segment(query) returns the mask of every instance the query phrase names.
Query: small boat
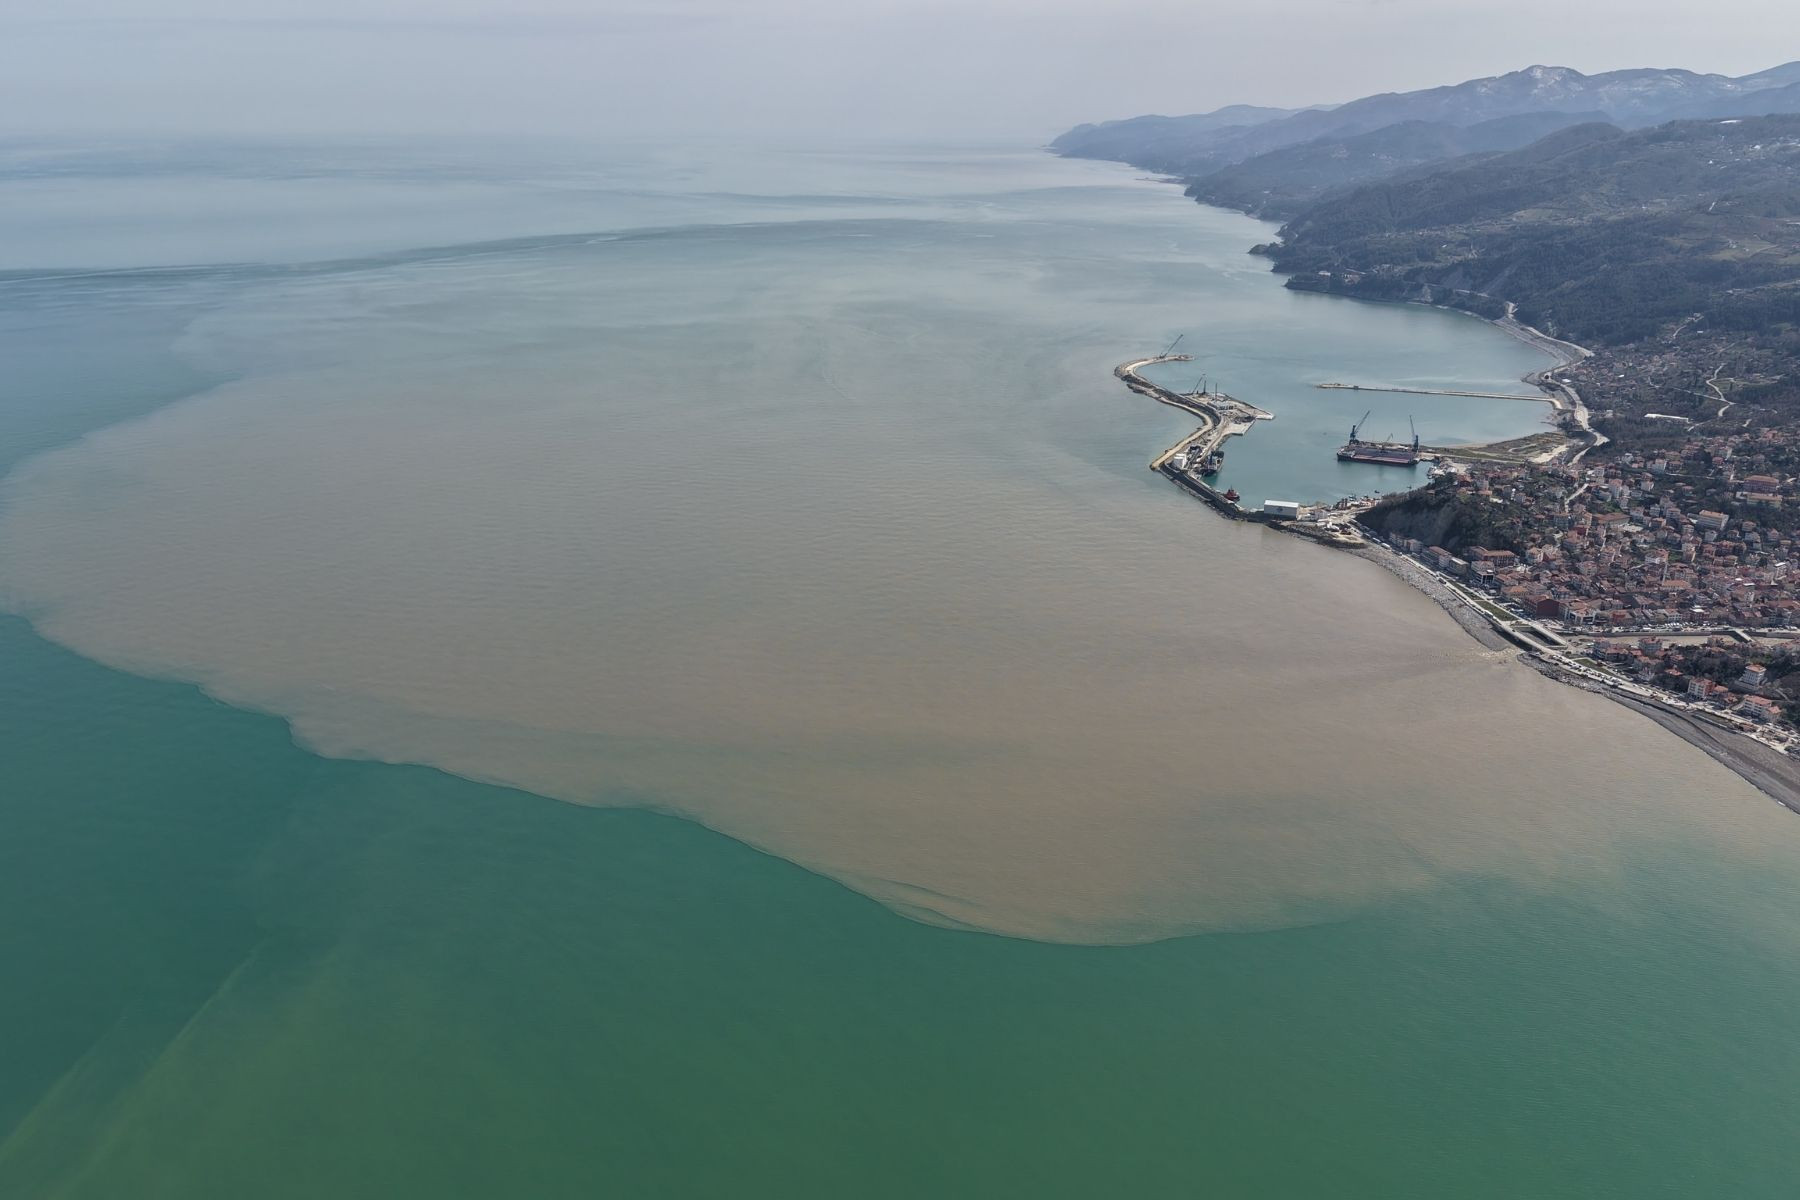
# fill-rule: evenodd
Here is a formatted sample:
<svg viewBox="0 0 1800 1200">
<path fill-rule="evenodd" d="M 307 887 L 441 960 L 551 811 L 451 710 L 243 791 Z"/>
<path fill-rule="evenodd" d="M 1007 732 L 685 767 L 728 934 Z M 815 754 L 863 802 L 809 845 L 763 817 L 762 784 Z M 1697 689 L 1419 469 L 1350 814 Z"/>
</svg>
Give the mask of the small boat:
<svg viewBox="0 0 1800 1200">
<path fill-rule="evenodd" d="M 1235 503 L 1240 499 L 1240 495 L 1235 488 L 1227 490 L 1222 496 L 1227 502 Z"/>
</svg>

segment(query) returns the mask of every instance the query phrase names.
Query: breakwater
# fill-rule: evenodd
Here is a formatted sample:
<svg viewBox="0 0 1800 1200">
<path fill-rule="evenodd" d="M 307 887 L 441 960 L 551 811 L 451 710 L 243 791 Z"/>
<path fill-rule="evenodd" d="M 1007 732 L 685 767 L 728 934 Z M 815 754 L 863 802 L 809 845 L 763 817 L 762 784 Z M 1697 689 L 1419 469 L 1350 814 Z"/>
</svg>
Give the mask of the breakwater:
<svg viewBox="0 0 1800 1200">
<path fill-rule="evenodd" d="M 1140 372 L 1143 367 L 1163 362 L 1191 361 L 1191 355 L 1164 354 L 1119 365 L 1113 373 L 1133 391 L 1193 415 L 1203 424 L 1155 457 L 1149 466 L 1228 519 L 1278 527 L 1314 540 L 1341 545 L 1360 544 L 1360 538 L 1348 537 L 1337 527 L 1311 526 L 1261 509 L 1246 509 L 1188 469 L 1177 468 L 1176 458 L 1184 454 L 1192 461 L 1219 452 L 1227 439 L 1249 432 L 1259 420 L 1274 420 L 1274 414 L 1221 392 L 1179 393 L 1148 380 Z"/>
<path fill-rule="evenodd" d="M 1260 509 L 1247 509 L 1191 471 L 1175 465 L 1178 455 L 1201 459 L 1219 450 L 1227 439 L 1249 432 L 1258 420 L 1273 420 L 1274 414 L 1222 393 L 1176 393 L 1141 376 L 1140 368 L 1160 362 L 1189 361 L 1191 356 L 1169 354 L 1133 361 L 1116 367 L 1114 373 L 1132 390 L 1200 418 L 1202 426 L 1152 459 L 1150 467 L 1228 520 L 1273 527 L 1307 539 L 1346 549 L 1363 545 L 1362 539 L 1342 522 L 1354 514 L 1348 509 L 1334 514 L 1340 519 L 1327 521 L 1299 520 Z"/>
<path fill-rule="evenodd" d="M 1395 386 L 1366 385 L 1338 382 L 1323 382 L 1315 385 L 1318 389 L 1399 394 L 1516 400 L 1540 403 L 1554 400 L 1543 395 L 1528 395 L 1487 391 L 1435 389 Z"/>
<path fill-rule="evenodd" d="M 1190 459 L 1202 459 L 1221 451 L 1226 440 L 1249 432 L 1258 420 L 1273 420 L 1273 414 L 1225 394 L 1214 392 L 1177 393 L 1142 376 L 1141 368 L 1163 362 L 1191 361 L 1191 356 L 1167 354 L 1120 364 L 1113 372 L 1131 390 L 1199 418 L 1202 423 L 1197 430 L 1176 442 L 1151 461 L 1151 468 L 1165 474 L 1224 514 L 1239 519 L 1262 515 L 1249 513 L 1206 483 L 1172 467 L 1177 456 L 1186 454 Z"/>
<path fill-rule="evenodd" d="M 1171 465 L 1164 463 L 1160 465 L 1152 464 L 1154 469 L 1228 519 L 1265 524 L 1276 524 L 1276 518 L 1259 510 L 1246 510 L 1234 501 L 1228 499 L 1209 484 L 1187 472 L 1177 470 Z"/>
</svg>

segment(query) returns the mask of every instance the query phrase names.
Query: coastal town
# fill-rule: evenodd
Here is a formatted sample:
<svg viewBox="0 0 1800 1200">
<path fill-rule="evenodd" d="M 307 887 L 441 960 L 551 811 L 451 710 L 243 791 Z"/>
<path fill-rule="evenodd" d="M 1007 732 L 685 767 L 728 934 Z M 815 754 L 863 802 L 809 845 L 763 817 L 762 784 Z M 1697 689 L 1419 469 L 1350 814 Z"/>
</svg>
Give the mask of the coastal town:
<svg viewBox="0 0 1800 1200">
<path fill-rule="evenodd" d="M 1532 623 L 1596 670 L 1770 729 L 1782 744 L 1792 741 L 1800 711 L 1800 550 L 1799 433 L 1768 427 L 1688 436 L 1667 451 L 1645 454 L 1624 449 L 1589 463 L 1472 464 L 1421 489 L 1371 506 L 1358 517 L 1366 532 L 1460 585 L 1507 617 Z"/>
<path fill-rule="evenodd" d="M 1141 367 L 1185 358 L 1171 352 L 1120 366 L 1116 374 L 1133 390 L 1198 417 L 1204 424 L 1151 461 L 1155 469 L 1229 519 L 1260 523 L 1377 559 L 1437 599 L 1470 630 L 1498 636 L 1550 675 L 1665 714 L 1674 713 L 1785 753 L 1800 748 L 1800 430 L 1748 418 L 1723 425 L 1671 420 L 1649 449 L 1631 449 L 1595 430 L 1563 367 L 1532 378 L 1554 399 L 1560 433 L 1498 446 L 1427 448 L 1418 461 L 1434 463 L 1423 486 L 1404 493 L 1320 505 L 1272 499 L 1250 508 L 1210 483 L 1227 441 L 1273 415 L 1218 392 L 1175 393 L 1144 378 Z"/>
</svg>

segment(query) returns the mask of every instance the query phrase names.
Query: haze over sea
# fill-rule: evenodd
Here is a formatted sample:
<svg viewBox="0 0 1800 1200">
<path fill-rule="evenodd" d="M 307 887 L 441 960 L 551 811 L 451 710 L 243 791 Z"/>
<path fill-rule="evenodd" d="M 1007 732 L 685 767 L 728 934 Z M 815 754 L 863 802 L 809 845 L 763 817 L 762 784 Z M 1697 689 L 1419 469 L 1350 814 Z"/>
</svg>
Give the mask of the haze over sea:
<svg viewBox="0 0 1800 1200">
<path fill-rule="evenodd" d="M 1331 458 L 1351 420 L 1447 443 L 1530 433 L 1541 404 L 1318 391 L 1320 380 L 1517 392 L 1537 353 L 1470 317 L 1288 293 L 1245 249 L 1270 230 L 1113 167 L 1004 148 L 612 148 L 444 143 L 431 147 L 6 147 L 0 285 L 0 603 L 0 961 L 18 985 L 0 992 L 0 1196 L 924 1195 L 1789 1196 L 1800 1168 L 1792 1082 L 1800 1076 L 1800 821 L 1650 722 L 1479 648 L 1425 599 L 1369 563 L 1211 515 L 1144 468 L 1188 423 L 1117 385 L 1109 369 L 1186 333 L 1194 374 L 1279 415 L 1229 446 L 1225 480 L 1251 498 L 1322 499 L 1404 483 Z"/>
</svg>

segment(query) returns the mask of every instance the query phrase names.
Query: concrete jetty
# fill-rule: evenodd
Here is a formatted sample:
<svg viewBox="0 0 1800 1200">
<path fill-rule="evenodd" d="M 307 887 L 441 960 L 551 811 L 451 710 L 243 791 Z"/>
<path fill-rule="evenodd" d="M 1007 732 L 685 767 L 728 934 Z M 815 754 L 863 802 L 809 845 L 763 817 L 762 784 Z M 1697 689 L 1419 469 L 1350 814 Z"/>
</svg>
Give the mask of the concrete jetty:
<svg viewBox="0 0 1800 1200">
<path fill-rule="evenodd" d="M 1163 362 L 1192 361 L 1189 355 L 1163 355 L 1133 361 L 1116 367 L 1114 373 L 1133 391 L 1195 416 L 1202 422 L 1201 427 L 1161 453 L 1150 464 L 1152 469 L 1168 473 L 1167 466 L 1176 455 L 1186 453 L 1189 457 L 1202 459 L 1220 449 L 1227 439 L 1247 433 L 1258 420 L 1273 420 L 1273 414 L 1220 392 L 1179 393 L 1148 380 L 1140 373 L 1141 368 Z M 1215 491 L 1217 504 L 1230 504 Z"/>
<path fill-rule="evenodd" d="M 1179 393 L 1148 380 L 1139 373 L 1142 367 L 1169 361 L 1190 361 L 1187 355 L 1164 354 L 1119 365 L 1113 373 L 1133 391 L 1193 415 L 1203 424 L 1153 459 L 1150 467 L 1228 519 L 1278 528 L 1312 540 L 1347 548 L 1362 546 L 1362 539 L 1345 527 L 1344 520 L 1354 515 L 1350 510 L 1332 513 L 1338 519 L 1326 522 L 1285 518 L 1269 511 L 1246 509 L 1190 470 L 1177 470 L 1173 460 L 1180 454 L 1202 459 L 1220 448 L 1226 439 L 1249 432 L 1258 420 L 1273 420 L 1275 415 L 1223 393 Z"/>
<path fill-rule="evenodd" d="M 1396 386 L 1375 386 L 1336 382 L 1323 382 L 1315 385 L 1318 389 L 1339 390 L 1349 390 L 1362 392 L 1460 397 L 1505 399 L 1533 402 L 1551 402 L 1551 398 L 1541 394 L 1533 395 L 1464 390 L 1433 389 Z"/>
</svg>

